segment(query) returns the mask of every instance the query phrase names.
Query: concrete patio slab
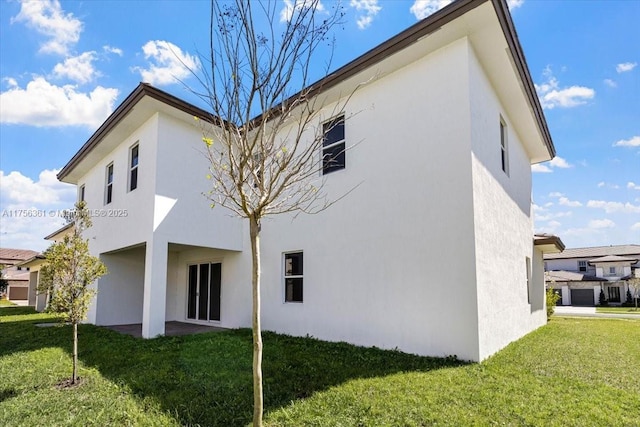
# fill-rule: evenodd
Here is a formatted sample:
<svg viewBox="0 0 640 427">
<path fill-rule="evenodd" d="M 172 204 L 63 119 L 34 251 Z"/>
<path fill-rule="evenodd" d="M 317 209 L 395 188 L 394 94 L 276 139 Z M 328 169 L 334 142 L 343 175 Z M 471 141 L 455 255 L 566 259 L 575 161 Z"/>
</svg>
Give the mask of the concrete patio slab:
<svg viewBox="0 0 640 427">
<path fill-rule="evenodd" d="M 180 336 L 201 333 L 226 330 L 227 329 L 218 327 L 199 324 L 186 323 L 184 322 L 171 321 L 165 323 L 165 336 Z M 138 338 L 142 338 L 142 324 L 128 324 L 126 325 L 119 325 L 105 326 L 106 328 Z"/>
</svg>

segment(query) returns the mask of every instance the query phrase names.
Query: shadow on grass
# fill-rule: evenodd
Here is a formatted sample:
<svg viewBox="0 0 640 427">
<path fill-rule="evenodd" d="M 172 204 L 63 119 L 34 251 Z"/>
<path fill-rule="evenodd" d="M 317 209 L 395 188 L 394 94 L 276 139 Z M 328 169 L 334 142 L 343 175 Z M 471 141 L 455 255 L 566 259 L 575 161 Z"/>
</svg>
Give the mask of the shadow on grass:
<svg viewBox="0 0 640 427">
<path fill-rule="evenodd" d="M 152 398 L 184 425 L 231 426 L 248 424 L 252 417 L 252 335 L 249 329 L 232 330 L 176 337 L 163 337 L 151 340 L 143 340 L 91 325 L 81 325 L 79 332 L 79 357 L 84 365 L 97 368 L 103 376 L 142 398 Z M 432 370 L 463 365 L 455 359 L 427 358 L 373 348 L 362 348 L 343 343 L 329 343 L 310 338 L 298 338 L 265 332 L 263 369 L 266 412 L 287 405 L 294 400 L 308 397 L 315 393 L 354 379 L 384 376 L 399 372 Z M 0 351 L 1 355 L 53 346 L 60 347 L 71 353 L 71 327 L 38 328 L 33 324 L 51 320 L 44 315 L 38 314 L 7 323 L 7 317 L 0 319 L 3 345 Z M 13 315 L 30 313 L 22 309 L 11 309 Z M 3 307 L 0 311 L 0 317 L 8 315 Z"/>
</svg>

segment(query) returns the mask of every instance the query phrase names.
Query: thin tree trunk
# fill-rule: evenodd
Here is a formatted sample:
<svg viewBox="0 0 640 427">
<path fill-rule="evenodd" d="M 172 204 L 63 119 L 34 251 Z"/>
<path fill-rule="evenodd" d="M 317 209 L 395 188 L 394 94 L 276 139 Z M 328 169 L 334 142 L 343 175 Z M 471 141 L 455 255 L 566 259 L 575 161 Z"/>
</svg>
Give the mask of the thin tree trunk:
<svg viewBox="0 0 640 427">
<path fill-rule="evenodd" d="M 78 329 L 78 325 L 75 321 L 73 324 L 73 361 L 72 384 L 75 384 L 77 379 L 77 367 L 78 347 L 78 338 L 77 333 Z"/>
<path fill-rule="evenodd" d="M 263 346 L 261 333 L 260 308 L 261 310 L 260 291 L 260 242 L 259 238 L 260 228 L 259 220 L 254 217 L 249 218 L 250 224 L 250 235 L 252 254 L 252 290 L 253 302 L 252 319 L 253 341 L 253 381 L 254 401 L 253 424 L 254 427 L 262 426 L 263 406 L 262 362 L 262 354 Z"/>
</svg>

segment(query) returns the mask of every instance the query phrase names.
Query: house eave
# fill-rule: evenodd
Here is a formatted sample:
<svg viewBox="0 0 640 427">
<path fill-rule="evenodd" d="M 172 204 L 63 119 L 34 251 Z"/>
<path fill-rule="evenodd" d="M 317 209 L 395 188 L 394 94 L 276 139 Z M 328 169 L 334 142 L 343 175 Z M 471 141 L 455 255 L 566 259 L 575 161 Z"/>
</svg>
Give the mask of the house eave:
<svg viewBox="0 0 640 427">
<path fill-rule="evenodd" d="M 557 236 L 553 235 L 535 235 L 534 238 L 534 246 L 540 250 L 544 253 L 559 253 L 565 250 L 565 246 L 561 239 Z"/>
</svg>

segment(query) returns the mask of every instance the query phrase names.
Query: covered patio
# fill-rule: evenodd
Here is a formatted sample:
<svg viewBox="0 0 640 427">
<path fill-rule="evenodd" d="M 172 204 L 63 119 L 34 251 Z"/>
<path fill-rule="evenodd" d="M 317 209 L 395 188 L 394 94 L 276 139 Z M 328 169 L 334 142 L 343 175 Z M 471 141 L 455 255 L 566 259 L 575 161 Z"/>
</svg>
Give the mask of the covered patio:
<svg viewBox="0 0 640 427">
<path fill-rule="evenodd" d="M 206 325 L 189 323 L 174 321 L 165 322 L 165 336 L 180 336 L 187 335 L 210 332 L 219 332 L 227 330 L 226 328 Z M 130 335 L 137 338 L 142 338 L 142 323 L 136 323 L 134 324 L 117 325 L 107 326 L 107 328 L 123 334 Z"/>
</svg>

